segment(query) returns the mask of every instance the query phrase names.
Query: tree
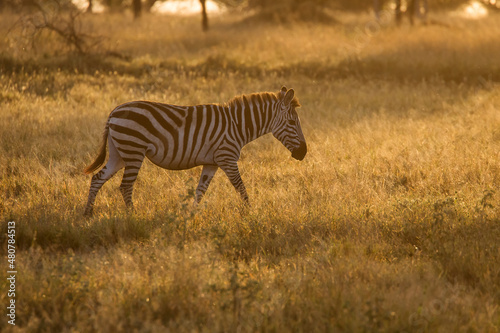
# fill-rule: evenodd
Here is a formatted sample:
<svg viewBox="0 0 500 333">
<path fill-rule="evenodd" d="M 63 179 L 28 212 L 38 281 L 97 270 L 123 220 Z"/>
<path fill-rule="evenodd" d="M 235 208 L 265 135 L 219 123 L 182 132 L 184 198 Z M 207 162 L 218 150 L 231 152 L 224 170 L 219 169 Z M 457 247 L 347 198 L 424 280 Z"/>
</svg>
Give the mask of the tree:
<svg viewBox="0 0 500 333">
<path fill-rule="evenodd" d="M 124 2 L 127 2 L 123 0 L 101 0 L 102 4 L 109 8 L 109 10 L 113 12 L 117 11 L 121 11 L 126 7 Z"/>
<path fill-rule="evenodd" d="M 69 0 L 30 0 L 30 7 L 23 6 L 24 12 L 10 32 L 15 40 L 30 46 L 34 51 L 41 36 L 54 35 L 65 45 L 82 55 L 91 53 L 101 45 L 102 38 L 86 32 L 81 23 L 82 12 Z M 26 0 L 22 0 L 25 5 Z"/>
<path fill-rule="evenodd" d="M 141 17 L 142 8 L 142 4 L 141 0 L 133 0 L 132 3 L 132 7 L 134 15 L 134 19 L 137 19 Z"/>
<path fill-rule="evenodd" d="M 200 1 L 202 8 L 202 30 L 206 32 L 209 29 L 208 24 L 208 18 L 206 8 L 206 0 L 200 0 Z"/>
<path fill-rule="evenodd" d="M 156 2 L 158 1 L 156 0 L 147 0 L 146 3 L 146 11 L 149 12 L 151 11 L 151 9 Z"/>
<path fill-rule="evenodd" d="M 422 20 L 425 24 L 427 22 L 428 4 L 427 0 L 409 0 L 408 7 L 408 11 L 410 23 L 413 25 L 414 23 L 414 17 L 416 16 L 422 19 Z"/>
<path fill-rule="evenodd" d="M 296 22 L 309 22 L 330 24 L 337 21 L 324 9 L 333 8 L 343 9 L 337 3 L 346 0 L 276 0 L 272 1 L 262 0 L 247 0 L 248 7 L 255 10 L 255 15 L 245 20 L 248 22 L 253 22 L 258 21 L 290 24 Z M 365 2 L 367 0 L 358 0 Z"/>
<path fill-rule="evenodd" d="M 413 26 L 415 16 L 421 17 L 425 23 L 426 17 L 428 11 L 428 7 L 427 0 L 406 0 L 406 11 L 403 12 L 402 8 L 403 0 L 395 0 L 395 20 L 398 25 L 401 24 L 404 14 L 407 14 L 410 22 Z M 379 14 L 381 6 L 381 0 L 373 0 L 373 7 L 375 14 L 379 19 Z"/>
</svg>

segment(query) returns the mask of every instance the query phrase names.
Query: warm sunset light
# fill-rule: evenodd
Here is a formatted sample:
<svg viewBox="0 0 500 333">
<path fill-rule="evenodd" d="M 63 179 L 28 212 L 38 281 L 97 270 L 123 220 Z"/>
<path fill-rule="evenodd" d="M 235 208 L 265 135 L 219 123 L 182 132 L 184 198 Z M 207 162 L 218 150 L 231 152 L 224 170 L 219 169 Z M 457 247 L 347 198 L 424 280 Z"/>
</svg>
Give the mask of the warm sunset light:
<svg viewBox="0 0 500 333">
<path fill-rule="evenodd" d="M 201 5 L 199 0 L 169 0 L 165 1 L 156 1 L 152 7 L 151 12 L 162 14 L 191 15 L 200 13 L 201 9 Z M 219 13 L 224 10 L 221 5 L 214 1 L 206 1 L 207 12 L 212 13 Z M 105 11 L 106 7 L 100 2 L 94 0 L 95 4 L 93 4 L 93 13 L 101 13 Z M 71 0 L 79 9 L 84 10 L 88 7 L 88 0 Z"/>
<path fill-rule="evenodd" d="M 462 15 L 463 15 L 467 18 L 475 19 L 479 19 L 484 17 L 488 15 L 488 11 L 481 2 L 474 1 L 465 6 L 463 9 Z"/>
<path fill-rule="evenodd" d="M 199 0 L 169 0 L 171 1 L 158 2 L 152 7 L 152 11 L 157 13 L 164 14 L 192 15 L 200 13 L 201 9 L 201 5 Z M 216 2 L 212 1 L 207 1 L 206 4 L 207 8 L 207 12 L 212 13 L 218 13 L 223 9 Z"/>
<path fill-rule="evenodd" d="M 500 0 L 164 0 L 0 0 L 0 286 L 0 332 L 164 333 L 342 332 L 500 332 Z"/>
</svg>

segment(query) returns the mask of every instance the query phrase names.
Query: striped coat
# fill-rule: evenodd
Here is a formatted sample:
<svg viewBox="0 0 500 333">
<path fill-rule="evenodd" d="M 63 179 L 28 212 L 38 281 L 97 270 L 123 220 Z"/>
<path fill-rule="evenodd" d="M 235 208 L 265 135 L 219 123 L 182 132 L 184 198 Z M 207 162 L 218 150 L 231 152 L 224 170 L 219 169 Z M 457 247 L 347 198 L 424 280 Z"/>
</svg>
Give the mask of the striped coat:
<svg viewBox="0 0 500 333">
<path fill-rule="evenodd" d="M 248 196 L 240 175 L 237 163 L 243 146 L 261 136 L 270 132 L 292 152 L 292 157 L 302 160 L 306 154 L 307 150 L 296 109 L 300 105 L 292 90 L 284 87 L 277 93 L 258 93 L 236 97 L 224 105 L 212 104 L 189 106 L 181 106 L 145 101 L 136 101 L 123 104 L 117 107 L 110 113 L 105 128 L 103 141 L 98 157 L 84 171 L 89 174 L 95 171 L 105 162 L 107 146 L 109 150 L 109 158 L 106 164 L 92 179 L 85 214 L 91 216 L 96 196 L 103 184 L 121 169 L 125 168 L 120 189 L 128 208 L 133 207 L 132 196 L 133 185 L 145 157 L 162 168 L 173 170 L 182 170 L 202 165 L 203 167 L 196 193 L 196 202 L 200 201 L 216 171 L 221 167 L 244 201 L 248 203 Z"/>
</svg>

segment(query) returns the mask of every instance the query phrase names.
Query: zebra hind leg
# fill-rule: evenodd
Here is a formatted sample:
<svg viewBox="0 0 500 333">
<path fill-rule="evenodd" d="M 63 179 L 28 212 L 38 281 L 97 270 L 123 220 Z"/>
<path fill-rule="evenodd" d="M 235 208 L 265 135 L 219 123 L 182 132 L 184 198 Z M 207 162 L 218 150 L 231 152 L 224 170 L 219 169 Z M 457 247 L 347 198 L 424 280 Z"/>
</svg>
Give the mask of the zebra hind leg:
<svg viewBox="0 0 500 333">
<path fill-rule="evenodd" d="M 109 158 L 107 164 L 96 174 L 92 178 L 90 187 L 89 192 L 88 199 L 84 213 L 85 216 L 91 216 L 93 213 L 93 208 L 96 197 L 98 192 L 103 185 L 106 181 L 113 177 L 116 172 L 123 168 L 124 164 L 123 160 L 119 155 L 115 147 L 109 141 Z"/>
<path fill-rule="evenodd" d="M 137 178 L 139 170 L 142 164 L 144 156 L 142 159 L 136 159 L 132 161 L 126 162 L 125 169 L 120 187 L 120 191 L 122 195 L 128 210 L 133 210 L 133 199 L 132 201 L 133 186 Z"/>
<path fill-rule="evenodd" d="M 214 165 L 204 165 L 202 171 L 200 178 L 199 183 L 197 187 L 196 192 L 195 204 L 198 204 L 201 200 L 205 193 L 213 177 L 218 169 L 218 166 Z"/>
</svg>

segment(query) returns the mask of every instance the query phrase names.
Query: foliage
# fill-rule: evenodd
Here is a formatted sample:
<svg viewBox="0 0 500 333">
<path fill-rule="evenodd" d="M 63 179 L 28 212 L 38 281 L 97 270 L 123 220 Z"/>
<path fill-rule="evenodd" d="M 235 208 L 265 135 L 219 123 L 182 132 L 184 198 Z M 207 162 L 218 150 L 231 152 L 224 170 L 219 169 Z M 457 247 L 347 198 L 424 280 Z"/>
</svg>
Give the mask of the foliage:
<svg viewBox="0 0 500 333">
<path fill-rule="evenodd" d="M 287 24 L 297 22 L 333 23 L 335 22 L 332 16 L 325 12 L 325 9 L 329 7 L 329 3 L 328 0 L 280 0 L 271 2 L 263 0 L 249 0 L 247 4 L 249 8 L 256 10 L 255 15 L 246 20 L 252 22 L 259 21 L 269 23 L 274 23 Z"/>
<path fill-rule="evenodd" d="M 318 11 L 322 9 L 329 8 L 352 11 L 369 11 L 373 10 L 374 1 L 358 0 L 279 0 L 275 1 L 257 0 L 249 0 L 248 3 L 250 7 L 254 8 L 254 7 L 264 11 L 268 8 L 276 8 L 278 7 L 286 10 L 287 7 L 289 11 L 299 11 L 303 8 L 316 8 Z M 444 9 L 455 8 L 459 6 L 471 2 L 468 0 L 438 0 L 436 1 L 429 1 L 429 5 L 431 9 Z M 380 5 L 381 7 L 385 6 L 387 7 L 395 2 L 392 0 L 379 0 Z M 403 5 L 406 6 L 408 1 L 402 0 Z"/>
</svg>

